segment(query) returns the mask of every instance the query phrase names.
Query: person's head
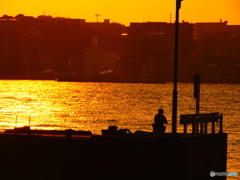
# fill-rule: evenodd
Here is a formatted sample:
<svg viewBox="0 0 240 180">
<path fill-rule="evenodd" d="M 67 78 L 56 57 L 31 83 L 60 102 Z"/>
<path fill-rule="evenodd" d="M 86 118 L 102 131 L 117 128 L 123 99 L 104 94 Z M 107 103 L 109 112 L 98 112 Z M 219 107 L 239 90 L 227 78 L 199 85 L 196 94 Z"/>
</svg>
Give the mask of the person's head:
<svg viewBox="0 0 240 180">
<path fill-rule="evenodd" d="M 165 113 L 164 112 L 164 110 L 162 109 L 158 109 L 158 113 L 161 114 Z"/>
</svg>

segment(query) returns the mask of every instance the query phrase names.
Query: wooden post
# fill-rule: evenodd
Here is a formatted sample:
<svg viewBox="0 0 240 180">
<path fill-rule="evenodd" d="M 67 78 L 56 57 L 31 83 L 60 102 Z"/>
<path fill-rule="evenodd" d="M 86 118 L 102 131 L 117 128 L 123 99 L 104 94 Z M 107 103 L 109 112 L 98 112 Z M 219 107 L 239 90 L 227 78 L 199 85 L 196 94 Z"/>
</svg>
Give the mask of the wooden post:
<svg viewBox="0 0 240 180">
<path fill-rule="evenodd" d="M 203 125 L 204 123 L 202 117 L 200 120 L 200 134 L 203 134 Z"/>
<path fill-rule="evenodd" d="M 204 134 L 207 134 L 207 126 L 208 128 L 207 122 L 208 124 L 207 120 L 205 120 L 204 125 Z"/>
<path fill-rule="evenodd" d="M 194 117 L 192 124 L 192 134 L 195 135 L 196 133 L 196 119 Z"/>
<path fill-rule="evenodd" d="M 219 124 L 220 122 L 219 133 L 223 133 L 223 115 L 222 114 L 218 117 L 220 118 L 220 121 Z"/>
<path fill-rule="evenodd" d="M 185 123 L 184 126 L 184 136 L 187 136 L 187 123 Z"/>
<path fill-rule="evenodd" d="M 215 134 L 215 121 L 212 121 L 212 134 Z"/>
</svg>

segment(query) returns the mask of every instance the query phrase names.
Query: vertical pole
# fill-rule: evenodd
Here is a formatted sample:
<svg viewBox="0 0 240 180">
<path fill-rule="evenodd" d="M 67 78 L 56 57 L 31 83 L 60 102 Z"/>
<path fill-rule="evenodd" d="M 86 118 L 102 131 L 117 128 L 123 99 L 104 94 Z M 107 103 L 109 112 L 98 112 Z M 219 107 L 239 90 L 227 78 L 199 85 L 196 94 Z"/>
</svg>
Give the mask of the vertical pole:
<svg viewBox="0 0 240 180">
<path fill-rule="evenodd" d="M 215 134 L 215 121 L 213 119 L 212 124 L 212 134 Z"/>
<path fill-rule="evenodd" d="M 208 123 L 207 119 L 205 119 L 204 126 L 204 134 L 207 134 L 208 127 Z"/>
<path fill-rule="evenodd" d="M 29 127 L 30 129 L 31 121 L 31 116 L 29 116 Z"/>
<path fill-rule="evenodd" d="M 196 114 L 199 114 L 200 104 L 200 98 L 198 98 L 200 97 L 196 98 Z"/>
<path fill-rule="evenodd" d="M 196 114 L 199 114 L 200 110 L 200 74 L 194 74 L 194 98 L 196 98 Z"/>
<path fill-rule="evenodd" d="M 219 127 L 220 125 L 219 129 L 219 133 L 223 133 L 223 115 L 221 114 L 219 118 L 220 118 L 220 124 Z"/>
<path fill-rule="evenodd" d="M 17 114 L 16 116 L 15 127 L 17 127 Z"/>
<path fill-rule="evenodd" d="M 177 103 L 178 94 L 177 90 L 178 74 L 178 45 L 179 27 L 179 12 L 181 1 L 182 0 L 176 0 L 176 12 L 175 29 L 175 41 L 174 58 L 174 85 L 173 92 L 172 109 L 172 133 L 175 134 L 176 134 L 177 128 Z"/>
<path fill-rule="evenodd" d="M 200 119 L 200 134 L 203 134 L 203 123 L 204 125 L 203 119 Z"/>
<path fill-rule="evenodd" d="M 184 123 L 184 136 L 187 136 L 187 123 Z"/>
<path fill-rule="evenodd" d="M 194 97 L 196 100 L 196 114 L 199 114 L 200 112 L 200 74 L 194 74 Z M 199 122 L 198 122 L 195 123 L 196 133 L 199 133 Z M 201 125 L 200 127 L 202 128 L 202 127 L 202 123 Z M 201 123 L 203 122 L 201 120 L 200 124 Z M 202 131 L 202 130 L 201 128 L 201 133 Z"/>
<path fill-rule="evenodd" d="M 196 135 L 196 118 L 194 118 L 192 124 L 192 135 Z"/>
</svg>

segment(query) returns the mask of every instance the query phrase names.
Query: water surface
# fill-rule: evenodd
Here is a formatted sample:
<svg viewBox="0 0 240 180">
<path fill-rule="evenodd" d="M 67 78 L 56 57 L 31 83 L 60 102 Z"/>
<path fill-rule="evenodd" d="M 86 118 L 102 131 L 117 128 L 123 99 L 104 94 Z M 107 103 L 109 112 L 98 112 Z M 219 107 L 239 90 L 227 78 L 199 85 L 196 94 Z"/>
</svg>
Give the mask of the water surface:
<svg viewBox="0 0 240 180">
<path fill-rule="evenodd" d="M 87 130 L 91 131 L 95 134 L 101 134 L 101 130 L 106 128 L 111 125 L 115 125 L 121 128 L 127 128 L 133 132 L 139 130 L 148 131 L 152 131 L 153 118 L 159 108 L 164 108 L 166 117 L 169 121 L 167 128 L 167 132 L 171 132 L 172 91 L 173 87 L 172 83 L 162 84 L 136 84 L 118 83 L 62 82 L 51 81 L 11 80 L 2 80 L 0 83 L 0 128 L 5 129 L 24 126 L 30 124 L 32 129 L 45 129 L 64 130 L 70 128 L 76 130 Z M 239 110 L 240 104 L 240 85 L 228 84 L 201 84 L 201 88 L 200 113 L 205 113 L 218 112 L 224 115 L 224 132 L 228 133 L 228 172 L 240 172 L 240 129 L 239 122 L 240 114 Z M 179 83 L 178 88 L 178 119 L 181 114 L 195 114 L 195 102 L 193 95 L 193 84 L 187 83 Z M 178 132 L 182 132 L 183 128 L 178 122 Z M 229 178 L 227 179 L 236 179 L 237 177 Z"/>
</svg>

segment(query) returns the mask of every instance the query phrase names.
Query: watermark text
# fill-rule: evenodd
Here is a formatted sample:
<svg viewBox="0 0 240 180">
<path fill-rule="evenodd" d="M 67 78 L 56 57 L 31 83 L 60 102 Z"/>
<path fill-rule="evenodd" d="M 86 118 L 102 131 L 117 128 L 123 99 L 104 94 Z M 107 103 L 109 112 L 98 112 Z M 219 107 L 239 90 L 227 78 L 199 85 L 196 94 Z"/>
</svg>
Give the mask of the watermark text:
<svg viewBox="0 0 240 180">
<path fill-rule="evenodd" d="M 211 171 L 210 174 L 211 177 L 218 176 L 238 176 L 238 172 L 217 172 Z"/>
</svg>

